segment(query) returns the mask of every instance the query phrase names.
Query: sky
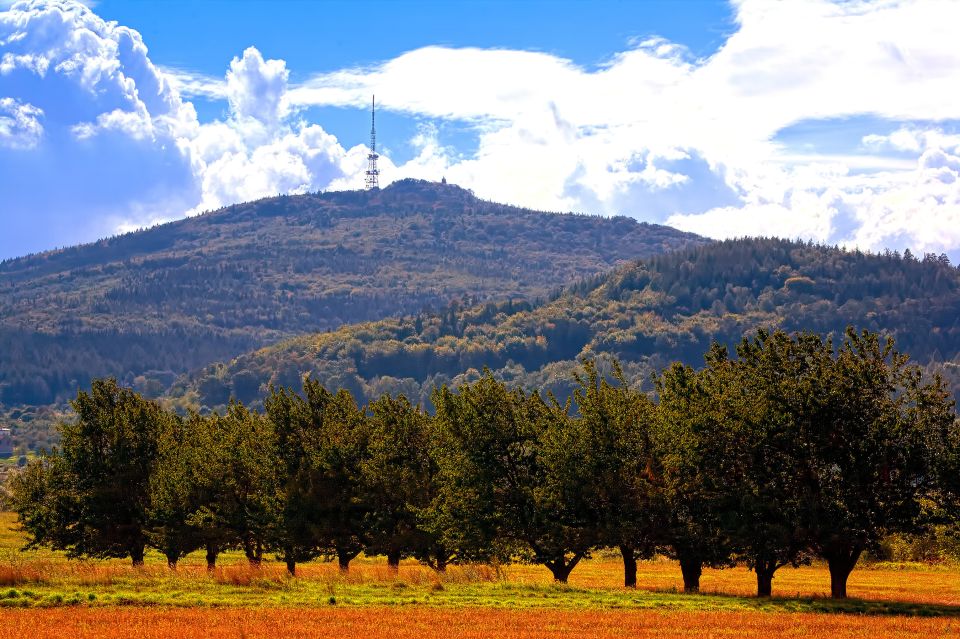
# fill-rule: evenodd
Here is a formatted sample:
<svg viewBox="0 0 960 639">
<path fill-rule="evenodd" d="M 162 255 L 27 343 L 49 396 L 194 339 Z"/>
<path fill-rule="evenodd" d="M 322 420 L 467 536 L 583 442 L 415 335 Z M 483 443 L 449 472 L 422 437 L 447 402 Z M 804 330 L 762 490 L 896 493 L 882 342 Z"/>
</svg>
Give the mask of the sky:
<svg viewBox="0 0 960 639">
<path fill-rule="evenodd" d="M 377 94 L 381 185 L 406 177 L 449 181 L 471 189 L 480 197 L 545 210 L 628 216 L 717 238 L 774 235 L 877 251 L 889 249 L 960 256 L 960 47 L 955 45 L 960 2 L 880 0 L 737 0 L 733 2 L 557 0 L 433 2 L 167 1 L 0 1 L 0 259 L 76 244 L 275 194 L 363 188 L 371 95 Z"/>
</svg>

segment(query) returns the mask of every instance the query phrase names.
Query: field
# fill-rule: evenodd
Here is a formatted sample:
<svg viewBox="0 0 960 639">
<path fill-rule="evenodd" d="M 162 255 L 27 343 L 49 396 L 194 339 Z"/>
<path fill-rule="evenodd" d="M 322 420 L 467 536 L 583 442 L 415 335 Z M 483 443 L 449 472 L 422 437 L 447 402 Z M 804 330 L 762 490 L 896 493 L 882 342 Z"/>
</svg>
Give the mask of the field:
<svg viewBox="0 0 960 639">
<path fill-rule="evenodd" d="M 344 576 L 332 564 L 319 562 L 301 566 L 296 580 L 287 577 L 281 564 L 269 563 L 255 571 L 236 555 L 227 555 L 214 573 L 208 574 L 199 555 L 189 557 L 172 573 L 157 554 L 138 570 L 121 561 L 69 561 L 57 552 L 18 550 L 23 542 L 11 514 L 0 514 L 0 637 L 134 637 L 138 639 L 220 637 L 281 639 L 287 637 L 540 637 L 580 636 L 615 637 L 960 637 L 960 566 L 874 565 L 858 568 L 849 579 L 850 600 L 839 603 L 824 598 L 830 584 L 824 567 L 816 566 L 778 571 L 772 600 L 753 599 L 754 575 L 744 569 L 706 570 L 700 595 L 682 595 L 679 569 L 667 560 L 640 563 L 638 590 L 620 588 L 621 567 L 616 556 L 601 555 L 579 565 L 566 586 L 553 585 L 545 568 L 526 565 L 452 567 L 445 576 L 411 562 L 403 562 L 398 573 L 389 572 L 382 558 L 358 558 Z"/>
</svg>

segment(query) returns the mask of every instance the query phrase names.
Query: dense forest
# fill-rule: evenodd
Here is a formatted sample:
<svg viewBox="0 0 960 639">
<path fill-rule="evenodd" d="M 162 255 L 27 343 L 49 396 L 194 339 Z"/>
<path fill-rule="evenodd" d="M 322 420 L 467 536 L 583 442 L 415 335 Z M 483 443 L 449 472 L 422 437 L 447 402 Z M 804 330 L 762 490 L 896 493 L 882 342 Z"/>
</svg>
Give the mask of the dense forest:
<svg viewBox="0 0 960 639">
<path fill-rule="evenodd" d="M 850 328 L 835 341 L 811 332 L 758 331 L 731 350 L 714 343 L 697 369 L 676 362 L 655 375 L 655 396 L 637 390 L 614 359 L 607 376 L 589 358 L 572 374 L 573 396 L 567 403 L 536 390 L 511 389 L 488 371 L 473 383 L 432 389 L 433 415 L 400 395 L 385 394 L 362 407 L 347 389 L 327 388 L 308 377 L 299 389 L 270 388 L 257 411 L 234 401 L 222 412 L 182 416 L 110 380 L 97 380 L 71 402 L 78 419 L 60 426 L 62 447 L 33 461 L 11 479 L 11 499 L 31 545 L 63 550 L 71 557 L 127 557 L 140 566 L 149 547 L 164 553 L 171 568 L 192 551 L 204 550 L 210 571 L 224 550 L 237 548 L 257 567 L 272 554 L 296 577 L 298 564 L 321 557 L 336 559 L 344 572 L 357 554 L 385 555 L 392 570 L 407 556 L 443 572 L 448 564 L 521 561 L 541 564 L 563 583 L 581 560 L 599 549 L 617 549 L 623 559 L 625 586 L 637 586 L 637 560 L 662 553 L 679 561 L 686 591 L 698 591 L 702 568 L 744 564 L 756 574 L 758 596 L 769 597 L 776 571 L 820 558 L 829 566 L 832 597 L 845 598 L 847 578 L 865 552 L 878 553 L 892 534 L 946 539 L 960 530 L 960 433 L 953 400 L 938 376 L 925 376 L 888 338 Z"/>
<path fill-rule="evenodd" d="M 403 180 L 377 192 L 351 191 L 268 198 L 87 245 L 0 262 L 0 405 L 42 405 L 65 401 L 96 377 L 114 376 L 152 397 L 164 391 L 179 374 L 294 335 L 334 329 L 341 325 L 444 308 L 453 297 L 473 300 L 544 297 L 573 280 L 609 270 L 615 264 L 704 240 L 666 227 L 636 223 L 634 219 L 537 212 L 483 201 L 455 185 Z"/>
<path fill-rule="evenodd" d="M 891 253 L 873 254 L 778 239 L 744 239 L 695 246 L 624 265 L 608 274 L 584 280 L 540 305 L 508 300 L 473 305 L 456 303 L 441 312 L 342 327 L 335 331 L 298 337 L 206 368 L 174 385 L 174 402 L 181 408 L 222 408 L 232 396 L 254 405 L 270 386 L 297 386 L 306 373 L 327 385 L 348 389 L 364 402 L 386 393 L 401 393 L 429 407 L 432 388 L 445 384 L 457 385 L 478 379 L 485 367 L 512 386 L 549 390 L 564 398 L 572 391 L 571 372 L 580 356 L 619 358 L 632 379 L 650 389 L 649 375 L 675 360 L 698 366 L 713 339 L 730 346 L 757 328 L 808 329 L 827 335 L 840 336 L 849 324 L 892 336 L 920 364 L 943 373 L 955 394 L 960 386 L 960 272 L 943 257 Z"/>
</svg>

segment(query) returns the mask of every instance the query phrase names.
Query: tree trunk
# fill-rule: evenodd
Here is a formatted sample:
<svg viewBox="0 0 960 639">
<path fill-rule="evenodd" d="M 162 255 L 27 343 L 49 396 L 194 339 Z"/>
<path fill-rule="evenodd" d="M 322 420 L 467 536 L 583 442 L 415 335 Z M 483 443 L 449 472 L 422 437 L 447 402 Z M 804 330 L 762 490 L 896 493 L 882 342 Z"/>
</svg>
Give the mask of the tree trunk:
<svg viewBox="0 0 960 639">
<path fill-rule="evenodd" d="M 178 553 L 169 552 L 165 554 L 167 560 L 168 568 L 172 571 L 176 571 L 179 557 Z"/>
<path fill-rule="evenodd" d="M 259 567 L 262 560 L 262 547 L 259 541 L 255 543 L 251 540 L 244 540 L 244 553 L 250 565 L 254 567 Z"/>
<path fill-rule="evenodd" d="M 286 568 L 288 572 L 291 577 L 296 577 L 296 560 L 292 558 L 288 555 L 285 559 Z"/>
<path fill-rule="evenodd" d="M 637 562 L 634 548 L 622 544 L 619 548 L 623 559 L 624 567 L 624 586 L 632 588 L 637 586 Z"/>
<path fill-rule="evenodd" d="M 680 557 L 680 566 L 684 584 L 684 592 L 689 593 L 698 593 L 700 588 L 700 578 L 702 574 L 702 561 L 698 559 Z"/>
<path fill-rule="evenodd" d="M 559 583 L 567 583 L 569 575 L 582 558 L 582 554 L 576 554 L 568 563 L 563 556 L 553 560 L 544 562 L 544 564 L 552 573 L 555 581 Z"/>
<path fill-rule="evenodd" d="M 849 576 L 856 564 L 863 550 L 859 548 L 850 549 L 848 548 L 839 548 L 829 553 L 825 553 L 830 573 L 831 583 L 831 597 L 838 599 L 847 598 L 847 581 Z"/>
<path fill-rule="evenodd" d="M 757 597 L 770 597 L 772 594 L 772 580 L 776 569 L 765 565 L 759 565 L 755 567 L 757 579 Z"/>
<path fill-rule="evenodd" d="M 392 550 L 388 552 L 387 557 L 388 568 L 393 572 L 398 572 L 401 559 L 401 552 Z"/>
<path fill-rule="evenodd" d="M 216 545 L 208 543 L 206 546 L 206 559 L 207 569 L 209 573 L 215 570 L 217 558 L 219 553 Z"/>
<path fill-rule="evenodd" d="M 144 565 L 145 546 L 141 544 L 133 547 L 130 552 L 133 567 L 140 567 Z"/>
<path fill-rule="evenodd" d="M 446 549 L 440 544 L 436 544 L 433 546 L 432 559 L 428 553 L 427 562 L 430 567 L 437 572 L 441 573 L 445 573 L 448 562 L 451 556 Z"/>
<path fill-rule="evenodd" d="M 336 553 L 337 553 L 338 563 L 340 571 L 344 573 L 349 572 L 349 562 L 359 554 L 357 551 L 350 550 L 343 548 L 337 548 Z"/>
</svg>

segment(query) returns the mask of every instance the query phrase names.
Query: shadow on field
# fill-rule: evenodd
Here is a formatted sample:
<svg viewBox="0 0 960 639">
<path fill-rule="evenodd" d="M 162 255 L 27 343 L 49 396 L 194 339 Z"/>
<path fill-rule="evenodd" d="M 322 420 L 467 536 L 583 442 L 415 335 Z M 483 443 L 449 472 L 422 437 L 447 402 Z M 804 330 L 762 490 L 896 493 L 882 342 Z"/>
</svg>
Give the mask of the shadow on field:
<svg viewBox="0 0 960 639">
<path fill-rule="evenodd" d="M 951 617 L 960 619 L 960 605 L 859 599 L 851 597 L 844 600 L 836 600 L 824 597 L 793 597 L 751 598 L 721 593 L 702 593 L 683 596 L 711 598 L 728 601 L 733 600 L 760 611 L 771 612 L 813 613 L 828 614 L 850 614 L 880 616 Z"/>
</svg>

